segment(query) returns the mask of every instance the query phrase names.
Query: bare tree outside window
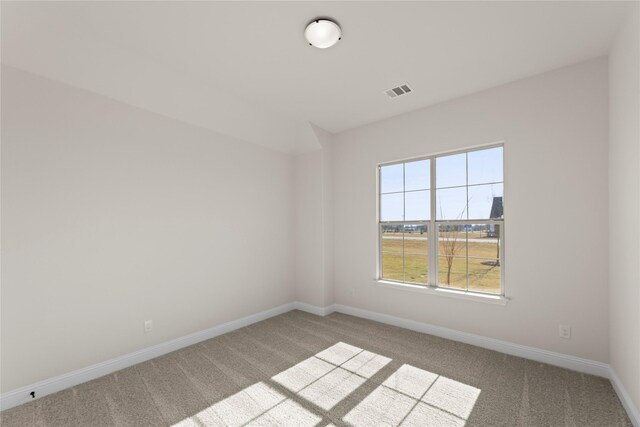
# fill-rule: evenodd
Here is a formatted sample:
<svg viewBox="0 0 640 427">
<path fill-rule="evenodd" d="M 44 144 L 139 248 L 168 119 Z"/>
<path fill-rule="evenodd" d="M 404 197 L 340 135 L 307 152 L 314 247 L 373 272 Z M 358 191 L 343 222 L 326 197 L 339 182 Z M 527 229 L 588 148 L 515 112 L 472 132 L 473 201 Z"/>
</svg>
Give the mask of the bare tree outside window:
<svg viewBox="0 0 640 427">
<path fill-rule="evenodd" d="M 462 250 L 466 244 L 466 230 L 463 225 L 446 225 L 441 227 L 438 235 L 440 247 L 446 262 L 446 284 L 449 288 L 451 285 L 451 274 L 454 261 L 456 257 L 460 257 Z M 458 219 L 462 219 L 466 211 L 466 205 L 459 214 Z M 464 236 L 464 241 L 460 241 L 461 235 L 462 233 Z M 441 216 L 443 216 L 442 211 L 441 212 Z"/>
<path fill-rule="evenodd" d="M 445 258 L 447 271 L 446 272 L 446 285 L 450 287 L 451 285 L 451 274 L 453 263 L 455 258 L 460 256 L 461 249 L 463 248 L 464 242 L 459 241 L 461 227 L 456 225 L 450 225 L 448 226 L 444 226 L 445 231 L 440 231 L 439 236 L 440 242 L 440 246 Z"/>
</svg>

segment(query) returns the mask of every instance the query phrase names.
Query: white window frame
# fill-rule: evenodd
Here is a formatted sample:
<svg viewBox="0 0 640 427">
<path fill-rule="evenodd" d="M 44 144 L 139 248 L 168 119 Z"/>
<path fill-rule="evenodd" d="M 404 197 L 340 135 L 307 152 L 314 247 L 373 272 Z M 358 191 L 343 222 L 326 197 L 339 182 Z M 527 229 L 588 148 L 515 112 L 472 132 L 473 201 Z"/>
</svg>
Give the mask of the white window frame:
<svg viewBox="0 0 640 427">
<path fill-rule="evenodd" d="M 377 164 L 376 212 L 378 241 L 377 273 L 376 280 L 383 285 L 399 286 L 413 290 L 424 290 L 430 293 L 436 293 L 448 296 L 461 297 L 465 299 L 477 297 L 492 299 L 500 303 L 506 303 L 507 299 L 505 295 L 505 247 L 504 243 L 506 210 L 504 193 L 506 193 L 504 150 L 504 142 L 419 157 Z M 436 201 L 436 158 L 441 157 L 490 149 L 502 146 L 503 150 L 502 168 L 503 172 L 503 215 L 501 219 L 437 220 Z M 500 294 L 468 290 L 468 273 L 467 277 L 467 290 L 439 286 L 438 279 L 439 262 L 438 225 L 463 225 L 466 224 L 495 224 L 500 226 L 499 243 L 500 251 L 499 255 L 500 263 Z M 422 160 L 429 160 L 430 172 L 429 198 L 430 202 L 430 219 L 419 221 L 381 221 L 380 217 L 381 203 L 381 167 L 412 162 Z M 411 225 L 414 224 L 426 224 L 429 249 L 428 262 L 428 281 L 426 285 L 410 282 L 393 280 L 382 277 L 382 229 L 383 225 Z M 469 186 L 467 181 L 465 187 L 467 191 L 471 187 L 478 185 L 486 185 L 492 183 L 474 184 Z"/>
</svg>

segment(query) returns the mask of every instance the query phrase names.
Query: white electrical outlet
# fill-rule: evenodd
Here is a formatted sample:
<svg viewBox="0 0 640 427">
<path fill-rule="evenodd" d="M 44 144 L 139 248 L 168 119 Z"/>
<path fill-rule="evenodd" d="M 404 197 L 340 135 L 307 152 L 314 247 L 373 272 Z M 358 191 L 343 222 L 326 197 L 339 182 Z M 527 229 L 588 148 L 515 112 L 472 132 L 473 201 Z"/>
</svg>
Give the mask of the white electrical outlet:
<svg viewBox="0 0 640 427">
<path fill-rule="evenodd" d="M 565 339 L 570 339 L 571 337 L 571 327 L 567 325 L 559 325 L 559 337 Z"/>
<path fill-rule="evenodd" d="M 144 333 L 149 332 L 153 330 L 153 321 L 151 320 L 146 320 L 144 323 Z"/>
</svg>

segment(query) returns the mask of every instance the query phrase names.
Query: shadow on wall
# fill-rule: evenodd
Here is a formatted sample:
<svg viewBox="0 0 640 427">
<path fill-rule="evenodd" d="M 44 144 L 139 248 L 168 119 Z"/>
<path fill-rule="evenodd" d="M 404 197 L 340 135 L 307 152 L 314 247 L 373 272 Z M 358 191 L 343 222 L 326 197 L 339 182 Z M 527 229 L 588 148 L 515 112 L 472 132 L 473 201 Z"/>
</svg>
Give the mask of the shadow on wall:
<svg viewBox="0 0 640 427">
<path fill-rule="evenodd" d="M 389 425 L 432 426 L 464 426 L 482 390 L 404 363 L 389 374 L 383 370 L 393 359 L 340 342 L 264 381 L 258 382 L 175 424 L 180 427 L 265 425 L 332 426 L 331 419 L 339 419 L 346 424 L 354 426 Z"/>
</svg>

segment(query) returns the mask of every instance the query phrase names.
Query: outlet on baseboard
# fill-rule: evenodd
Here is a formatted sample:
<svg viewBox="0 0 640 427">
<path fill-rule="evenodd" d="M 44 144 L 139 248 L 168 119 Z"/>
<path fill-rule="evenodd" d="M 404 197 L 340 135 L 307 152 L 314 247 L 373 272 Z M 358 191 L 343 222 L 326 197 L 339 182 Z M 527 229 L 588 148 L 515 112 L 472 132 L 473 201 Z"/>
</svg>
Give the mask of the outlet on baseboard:
<svg viewBox="0 0 640 427">
<path fill-rule="evenodd" d="M 146 320 L 144 323 L 144 331 L 145 333 L 149 332 L 153 330 L 153 321 L 151 320 Z"/>
<path fill-rule="evenodd" d="M 571 326 L 567 325 L 559 325 L 559 337 L 565 339 L 570 339 L 571 337 Z"/>
</svg>

